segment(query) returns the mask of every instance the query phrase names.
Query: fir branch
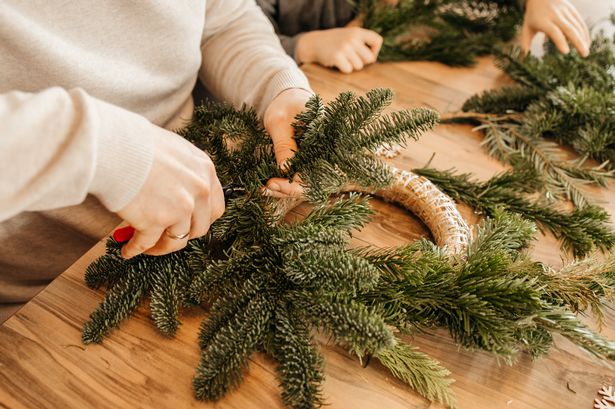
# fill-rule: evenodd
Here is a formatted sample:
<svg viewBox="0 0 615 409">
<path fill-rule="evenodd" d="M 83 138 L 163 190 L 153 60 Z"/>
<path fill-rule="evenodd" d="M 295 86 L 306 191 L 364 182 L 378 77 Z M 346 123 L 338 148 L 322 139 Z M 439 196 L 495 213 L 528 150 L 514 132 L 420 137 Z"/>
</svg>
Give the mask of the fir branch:
<svg viewBox="0 0 615 409">
<path fill-rule="evenodd" d="M 563 56 L 549 46 L 544 57 L 539 59 L 530 55 L 526 56 L 517 48 L 497 52 L 497 65 L 515 81 L 514 85 L 476 95 L 467 100 L 463 105 L 464 114 L 447 115 L 447 122 L 469 121 L 478 125 L 475 129 L 483 132 L 485 137 L 484 143 L 490 155 L 517 168 L 533 169 L 543 183 L 542 191 L 550 198 L 568 198 L 578 207 L 583 207 L 595 201 L 587 191 L 588 186 L 604 186 L 615 175 L 613 167 L 615 156 L 615 126 L 612 119 L 615 108 L 615 78 L 612 74 L 615 64 L 615 54 L 608 42 L 599 35 L 592 42 L 591 53 L 587 58 L 583 58 L 574 51 Z M 567 159 L 559 144 L 570 147 L 581 156 L 574 160 Z M 587 157 L 601 162 L 599 166 L 586 166 Z"/>
<path fill-rule="evenodd" d="M 550 331 L 559 333 L 573 342 L 580 347 L 596 357 L 602 359 L 606 359 L 615 361 L 615 342 L 608 340 L 592 330 L 582 323 L 571 313 L 567 311 L 547 310 L 537 316 L 535 320 L 542 327 Z"/>
<path fill-rule="evenodd" d="M 157 328 L 164 334 L 168 336 L 174 335 L 180 323 L 178 318 L 179 314 L 181 296 L 178 289 L 176 273 L 172 269 L 172 265 L 166 265 L 157 270 L 152 272 L 153 284 L 151 290 L 151 295 L 150 308 L 152 318 Z"/>
<path fill-rule="evenodd" d="M 483 143 L 490 155 L 504 162 L 517 167 L 531 168 L 540 176 L 543 183 L 543 189 L 547 198 L 559 198 L 564 197 L 571 200 L 577 207 L 582 207 L 594 202 L 595 200 L 585 187 L 589 185 L 605 186 L 608 178 L 612 178 L 613 172 L 604 170 L 602 166 L 584 169 L 578 161 L 566 159 L 556 143 L 531 136 L 522 130 L 522 125 L 489 120 L 485 120 L 476 130 L 485 130 L 485 139 Z"/>
<path fill-rule="evenodd" d="M 337 339 L 343 341 L 357 356 L 362 356 L 366 353 L 377 353 L 383 349 L 394 345 L 394 337 L 390 330 L 382 319 L 368 308 L 354 301 L 341 299 L 335 296 L 326 296 L 309 306 L 308 315 L 314 323 L 333 335 Z"/>
<path fill-rule="evenodd" d="M 106 284 L 112 287 L 119 277 L 125 275 L 125 266 L 119 258 L 112 254 L 105 254 L 88 266 L 85 273 L 85 282 L 88 287 L 92 289 L 97 289 Z"/>
<path fill-rule="evenodd" d="M 376 356 L 381 363 L 397 378 L 409 385 L 420 394 L 431 401 L 436 401 L 444 404 L 451 409 L 456 406 L 455 399 L 449 388 L 454 381 L 450 378 L 450 372 L 438 362 L 416 348 L 399 340 L 396 343 L 392 348 L 382 349 Z"/>
<path fill-rule="evenodd" d="M 286 406 L 298 409 L 312 409 L 323 405 L 321 383 L 324 379 L 322 358 L 317 353 L 308 326 L 287 307 L 280 305 L 276 310 L 276 318 L 275 331 L 273 337 L 273 355 L 278 364 L 278 370 L 282 391 L 282 398 Z"/>
<path fill-rule="evenodd" d="M 540 275 L 540 282 L 545 284 L 543 299 L 552 305 L 565 306 L 575 313 L 583 313 L 590 312 L 601 327 L 604 321 L 604 309 L 609 306 L 604 302 L 615 302 L 615 254 L 610 254 L 604 259 L 589 257 L 564 266 L 559 272 L 546 267 Z"/>
<path fill-rule="evenodd" d="M 528 220 L 539 223 L 540 227 L 549 231 L 560 241 L 563 250 L 572 252 L 575 257 L 582 257 L 590 253 L 594 248 L 604 251 L 610 250 L 615 243 L 615 235 L 609 223 L 609 216 L 604 210 L 594 207 L 587 207 L 567 212 L 549 203 L 533 200 L 523 195 L 523 190 L 531 192 L 537 187 L 532 186 L 532 181 L 536 181 L 535 175 L 524 171 L 509 172 L 498 175 L 484 182 L 473 181 L 470 174 L 457 174 L 452 171 L 442 171 L 426 168 L 412 170 L 418 174 L 430 180 L 455 200 L 466 204 L 475 210 L 488 216 L 493 216 L 500 209 L 517 214 Z"/>
<path fill-rule="evenodd" d="M 248 363 L 248 358 L 265 337 L 268 330 L 267 324 L 273 311 L 273 303 L 262 295 L 258 295 L 250 301 L 246 308 L 220 328 L 202 352 L 200 362 L 196 370 L 196 374 L 193 380 L 194 393 L 198 399 L 212 401 L 217 400 L 239 385 L 243 377 L 243 372 Z"/>
<path fill-rule="evenodd" d="M 534 239 L 535 233 L 535 225 L 531 222 L 526 220 L 519 215 L 513 214 L 506 214 L 499 208 L 495 208 L 493 214 L 481 224 L 477 228 L 476 235 L 474 239 L 468 247 L 467 263 L 471 265 L 474 259 L 495 251 L 504 251 L 514 258 L 523 250 L 529 246 L 530 241 Z"/>
<path fill-rule="evenodd" d="M 246 283 L 241 290 L 236 293 L 220 295 L 214 302 L 209 310 L 210 315 L 208 319 L 202 321 L 199 334 L 199 345 L 201 349 L 207 349 L 220 330 L 225 326 L 236 316 L 245 309 L 255 295 L 253 288 L 253 283 Z"/>
<path fill-rule="evenodd" d="M 386 167 L 379 161 L 369 156 L 383 143 L 402 143 L 408 138 L 417 138 L 419 134 L 434 127 L 438 116 L 434 111 L 423 109 L 405 110 L 382 116 L 382 111 L 392 100 L 391 90 L 376 89 L 367 93 L 365 97 L 357 97 L 349 92 L 343 93 L 322 110 L 319 99 L 315 98 L 308 104 L 308 111 L 298 118 L 299 135 L 296 139 L 300 149 L 289 162 L 288 171 L 289 178 L 296 173 L 302 174 L 308 200 L 317 203 L 321 203 L 347 183 L 354 183 L 365 186 L 384 187 L 391 182 L 392 176 Z"/>
<path fill-rule="evenodd" d="M 310 214 L 300 223 L 321 227 L 330 227 L 342 231 L 348 231 L 354 229 L 359 229 L 369 222 L 373 211 L 370 206 L 368 197 L 353 193 L 343 200 L 337 200 L 332 203 L 325 206 L 318 206 L 310 212 Z"/>
<path fill-rule="evenodd" d="M 513 86 L 505 86 L 498 89 L 485 91 L 481 94 L 476 94 L 465 101 L 462 107 L 462 111 L 468 113 L 489 113 L 493 117 L 497 117 L 515 112 L 522 112 L 541 95 L 541 92 L 533 88 L 515 85 Z"/>
<path fill-rule="evenodd" d="M 401 329 L 412 327 L 424 328 L 439 327 L 447 328 L 456 342 L 465 347 L 484 349 L 512 363 L 518 349 L 523 348 L 536 355 L 546 351 L 550 345 L 550 332 L 559 332 L 580 346 L 604 357 L 610 357 L 613 344 L 585 328 L 573 315 L 572 311 L 582 312 L 590 308 L 600 314 L 612 298 L 615 276 L 612 257 L 601 263 L 593 259 L 578 262 L 561 270 L 561 275 L 539 263 L 528 260 L 521 251 L 527 242 L 529 233 L 527 223 L 502 213 L 498 218 L 482 223 L 476 243 L 471 243 L 468 261 L 458 257 L 451 257 L 439 252 L 426 244 L 409 246 L 399 252 L 407 261 L 408 269 L 397 269 L 398 260 L 382 257 L 382 250 L 376 254 L 383 260 L 395 260 L 393 266 L 382 270 L 381 280 L 375 289 L 361 295 L 362 301 L 378 309 L 387 322 Z"/>
<path fill-rule="evenodd" d="M 107 254 L 91 265 L 86 272 L 86 282 L 93 289 L 107 283 L 107 292 L 102 303 L 91 315 L 89 321 L 84 324 L 82 338 L 85 343 L 100 342 L 107 333 L 134 312 L 142 300 L 151 294 L 150 309 L 155 325 L 164 335 L 172 336 L 179 326 L 180 307 L 189 305 L 188 287 L 192 281 L 192 272 L 188 265 L 186 252 L 181 252 L 159 257 L 141 255 L 129 260 L 123 260 L 120 255 L 121 244 L 110 238 L 107 243 Z"/>
<path fill-rule="evenodd" d="M 82 339 L 85 344 L 102 342 L 103 338 L 110 330 L 119 325 L 119 323 L 133 313 L 138 306 L 146 290 L 145 278 L 133 269 L 129 269 L 126 275 L 120 279 L 107 293 L 103 301 L 95 311 L 90 316 L 89 320 L 84 324 L 82 332 Z"/>
<path fill-rule="evenodd" d="M 384 37 L 384 43 L 378 58 L 384 61 L 423 60 L 436 61 L 455 66 L 468 66 L 473 64 L 478 56 L 491 53 L 496 45 L 510 40 L 514 37 L 518 25 L 522 19 L 521 10 L 513 4 L 499 1 L 473 1 L 443 0 L 420 2 L 412 0 L 401 0 L 395 5 L 388 5 L 378 0 L 360 0 L 358 4 L 358 10 L 363 22 L 363 27 L 376 31 Z"/>
<path fill-rule="evenodd" d="M 529 326 L 523 326 L 516 331 L 515 336 L 522 345 L 526 351 L 528 353 L 535 359 L 546 356 L 553 344 L 553 338 L 550 332 L 543 327 L 538 327 L 534 325 Z"/>
<path fill-rule="evenodd" d="M 313 249 L 298 253 L 292 251 L 285 254 L 285 263 L 283 267 L 286 277 L 294 284 L 300 286 L 310 286 L 319 287 L 327 291 L 335 291 L 339 294 L 353 295 L 360 291 L 375 287 L 378 279 L 378 270 L 367 260 L 357 257 L 342 250 L 328 249 Z"/>
</svg>

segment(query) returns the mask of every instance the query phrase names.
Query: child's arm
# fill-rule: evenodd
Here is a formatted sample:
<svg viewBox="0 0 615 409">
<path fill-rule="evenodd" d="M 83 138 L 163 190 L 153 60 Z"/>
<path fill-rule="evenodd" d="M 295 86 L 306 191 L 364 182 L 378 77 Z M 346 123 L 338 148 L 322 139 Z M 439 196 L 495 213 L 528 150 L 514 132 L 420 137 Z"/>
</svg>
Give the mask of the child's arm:
<svg viewBox="0 0 615 409">
<path fill-rule="evenodd" d="M 561 53 L 567 53 L 570 51 L 569 42 L 577 49 L 580 55 L 587 56 L 589 52 L 589 48 L 591 41 L 590 35 L 587 26 L 577 10 L 568 0 L 525 0 L 525 13 L 521 36 L 521 45 L 524 51 L 528 51 L 532 40 L 538 32 L 544 32 L 553 42 Z"/>
<path fill-rule="evenodd" d="M 364 66 L 375 62 L 383 42 L 382 37 L 376 32 L 358 27 L 344 27 L 332 29 L 312 31 L 304 33 L 298 38 L 294 55 L 297 62 L 302 63 L 316 63 L 328 67 L 334 67 L 345 73 L 361 70 Z"/>
<path fill-rule="evenodd" d="M 282 46 L 288 55 L 295 59 L 295 52 L 296 44 L 298 39 L 301 34 L 295 35 L 286 35 L 282 34 L 278 23 L 276 19 L 276 9 L 278 1 L 274 0 L 257 0 L 256 2 L 261 9 L 263 13 L 268 18 L 274 29 L 279 39 Z"/>
<path fill-rule="evenodd" d="M 283 35 L 281 31 L 276 9 L 280 2 L 275 0 L 257 0 L 257 4 L 261 7 L 262 11 L 270 20 L 283 47 L 289 56 L 293 57 L 297 63 L 315 63 L 329 67 L 335 67 L 346 74 L 356 70 L 360 70 L 366 65 L 376 61 L 383 39 L 375 32 L 357 27 L 344 27 L 324 29 L 316 24 L 312 30 L 308 29 L 295 35 Z M 336 18 L 347 14 L 348 10 L 343 7 L 339 10 L 335 8 L 327 11 L 334 14 L 341 13 Z M 301 7 L 302 2 L 298 2 L 293 9 L 296 14 L 305 9 Z M 322 6 L 319 2 L 315 2 L 313 7 Z M 306 1 L 306 5 L 310 2 Z"/>
</svg>

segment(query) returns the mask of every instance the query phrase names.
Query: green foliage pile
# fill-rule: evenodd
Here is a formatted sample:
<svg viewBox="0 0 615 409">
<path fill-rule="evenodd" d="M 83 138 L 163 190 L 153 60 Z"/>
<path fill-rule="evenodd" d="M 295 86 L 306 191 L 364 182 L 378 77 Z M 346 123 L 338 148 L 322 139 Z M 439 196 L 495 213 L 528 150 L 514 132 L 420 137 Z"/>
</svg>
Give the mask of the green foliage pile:
<svg viewBox="0 0 615 409">
<path fill-rule="evenodd" d="M 171 336 L 177 328 L 182 308 L 200 304 L 209 308 L 210 315 L 202 323 L 199 338 L 201 357 L 193 382 L 196 398 L 216 401 L 241 383 L 253 351 L 263 351 L 276 361 L 283 402 L 291 408 L 313 408 L 322 405 L 323 362 L 314 335 L 320 330 L 361 358 L 374 356 L 395 375 L 425 397 L 454 406 L 448 371 L 433 359 L 406 342 L 405 334 L 443 326 L 462 347 L 487 350 L 511 363 L 517 351 L 525 349 L 537 356 L 547 351 L 556 332 L 602 359 L 615 359 L 615 344 L 587 328 L 574 315 L 590 310 L 599 317 L 606 302 L 613 299 L 615 259 L 580 261 L 559 272 L 528 259 L 524 251 L 534 234 L 533 224 L 497 209 L 483 225 L 465 254 L 451 255 L 425 240 L 395 249 L 349 249 L 350 233 L 367 223 L 371 214 L 367 199 L 355 195 L 327 200 L 344 183 L 383 187 L 392 180 L 387 170 L 371 153 L 381 144 L 403 141 L 434 125 L 438 115 L 428 110 L 402 111 L 386 116 L 381 113 L 393 96 L 389 90 L 375 90 L 360 98 L 346 92 L 326 107 L 316 96 L 295 122 L 300 150 L 290 164 L 288 178 L 300 171 L 314 208 L 304 220 L 288 224 L 281 217 L 277 202 L 260 194 L 263 179 L 282 175 L 275 164 L 272 145 L 254 112 L 217 105 L 201 106 L 182 135 L 211 154 L 223 184 L 235 186 L 225 213 L 212 227 L 208 236 L 191 241 L 186 249 L 164 257 L 139 256 L 123 261 L 118 254 L 121 245 L 110 238 L 107 254 L 89 266 L 85 281 L 91 288 L 107 287 L 106 298 L 84 326 L 83 342 L 101 342 L 104 336 L 132 313 L 141 301 L 149 295 L 151 315 L 157 328 Z"/>
<path fill-rule="evenodd" d="M 401 0 L 397 5 L 388 5 L 381 0 L 360 0 L 357 7 L 365 28 L 376 31 L 384 37 L 384 43 L 378 59 L 385 61 L 397 61 L 418 60 L 435 61 L 454 66 L 468 66 L 473 64 L 478 56 L 492 53 L 495 47 L 513 38 L 522 19 L 522 11 L 517 1 L 479 0 Z"/>
<path fill-rule="evenodd" d="M 613 51 L 613 43 L 598 35 L 593 41 L 590 56 L 583 58 L 573 51 L 566 55 L 560 54 L 550 45 L 542 60 L 530 55 L 524 57 L 518 49 L 498 54 L 497 64 L 515 83 L 500 89 L 487 91 L 469 98 L 463 106 L 464 114 L 453 114 L 452 119 L 474 122 L 485 135 L 484 144 L 491 155 L 522 170 L 533 170 L 542 182 L 542 191 L 550 198 L 567 198 L 580 208 L 595 201 L 586 188 L 593 185 L 604 186 L 613 175 L 615 152 L 615 75 L 615 55 Z M 561 146 L 569 148 L 580 155 L 578 159 L 571 159 Z M 599 166 L 587 166 L 587 158 L 600 162 Z"/>
</svg>

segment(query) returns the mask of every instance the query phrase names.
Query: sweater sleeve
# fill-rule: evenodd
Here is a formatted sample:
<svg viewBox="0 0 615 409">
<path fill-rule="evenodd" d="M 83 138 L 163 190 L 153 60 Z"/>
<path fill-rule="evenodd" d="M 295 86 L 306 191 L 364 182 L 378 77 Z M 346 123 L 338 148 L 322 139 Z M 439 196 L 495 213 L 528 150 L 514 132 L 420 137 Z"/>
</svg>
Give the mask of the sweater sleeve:
<svg viewBox="0 0 615 409">
<path fill-rule="evenodd" d="M 516 0 L 516 3 L 520 9 L 520 10 L 525 11 L 525 6 L 526 0 Z"/>
<path fill-rule="evenodd" d="M 238 106 L 245 104 L 255 107 L 261 117 L 271 100 L 281 92 L 290 88 L 301 88 L 311 91 L 308 80 L 292 59 L 284 51 L 270 23 L 254 0 L 209 0 L 207 4 L 205 25 L 201 48 L 203 61 L 200 72 L 200 78 L 216 97 Z"/>
<path fill-rule="evenodd" d="M 147 177 L 153 158 L 153 145 L 147 135 L 154 125 L 141 116 L 89 96 L 81 89 L 66 90 L 56 87 L 33 93 L 15 91 L 0 95 L 0 221 L 7 219 L 23 211 L 34 211 L 68 206 L 81 203 L 89 192 L 93 194 L 111 211 L 120 210 L 134 197 Z"/>
<path fill-rule="evenodd" d="M 276 0 L 256 0 L 256 2 L 259 6 L 272 25 L 276 33 L 285 52 L 296 61 L 296 47 L 298 39 L 301 34 L 293 35 L 291 36 L 282 34 L 277 20 Z"/>
</svg>

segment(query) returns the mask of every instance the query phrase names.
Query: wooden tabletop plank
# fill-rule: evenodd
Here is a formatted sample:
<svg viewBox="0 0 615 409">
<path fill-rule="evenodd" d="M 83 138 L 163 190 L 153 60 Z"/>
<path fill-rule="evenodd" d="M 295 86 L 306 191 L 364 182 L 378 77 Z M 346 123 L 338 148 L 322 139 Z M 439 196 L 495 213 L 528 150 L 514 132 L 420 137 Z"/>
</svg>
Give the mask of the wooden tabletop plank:
<svg viewBox="0 0 615 409">
<path fill-rule="evenodd" d="M 83 282 L 83 274 L 88 264 L 104 252 L 101 242 L 0 328 L 0 408 L 20 409 L 93 408 L 209 408 L 232 409 L 282 408 L 273 362 L 263 355 L 255 354 L 244 382 L 239 389 L 215 404 L 196 401 L 192 395 L 191 380 L 199 358 L 197 339 L 198 327 L 206 313 L 199 308 L 184 311 L 183 324 L 173 340 L 162 336 L 152 327 L 146 304 L 100 345 L 81 345 L 80 327 L 102 299 L 102 292 L 88 289 Z M 412 343 L 442 362 L 457 380 L 453 387 L 461 409 L 532 409 L 539 408 L 590 409 L 598 389 L 604 384 L 615 384 L 615 371 L 594 360 L 561 337 L 556 338 L 556 346 L 547 358 L 534 361 L 522 353 L 515 367 L 506 366 L 487 353 L 459 350 L 443 329 L 412 338 Z M 315 89 L 327 100 L 348 89 L 361 93 L 375 87 L 391 87 L 397 92 L 392 109 L 427 106 L 443 111 L 457 111 L 465 99 L 474 92 L 496 86 L 505 80 L 487 57 L 472 68 L 455 69 L 432 63 L 395 63 L 374 65 L 359 73 L 345 75 L 316 66 L 304 67 Z M 438 407 L 421 398 L 374 361 L 365 369 L 342 348 L 327 343 L 327 338 L 320 337 L 326 364 L 325 396 L 330 408 L 400 409 Z M 440 126 L 417 141 L 409 143 L 400 156 L 389 161 L 404 170 L 422 166 L 434 155 L 431 165 L 440 169 L 456 168 L 474 173 L 482 180 L 505 169 L 500 163 L 488 157 L 480 148 L 481 137 L 467 126 Z M 371 223 L 353 237 L 353 245 L 392 246 L 430 235 L 419 220 L 393 205 L 374 199 L 375 214 Z M 549 236 L 540 239 L 533 248 L 535 258 L 555 264 L 561 264 L 557 241 Z M 611 214 L 615 208 L 615 191 L 598 192 Z M 603 334 L 615 340 L 615 316 L 610 312 Z M 469 208 L 460 206 L 462 213 L 471 223 L 478 220 Z M 288 217 L 302 217 L 309 209 L 304 204 Z"/>
</svg>

